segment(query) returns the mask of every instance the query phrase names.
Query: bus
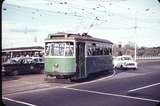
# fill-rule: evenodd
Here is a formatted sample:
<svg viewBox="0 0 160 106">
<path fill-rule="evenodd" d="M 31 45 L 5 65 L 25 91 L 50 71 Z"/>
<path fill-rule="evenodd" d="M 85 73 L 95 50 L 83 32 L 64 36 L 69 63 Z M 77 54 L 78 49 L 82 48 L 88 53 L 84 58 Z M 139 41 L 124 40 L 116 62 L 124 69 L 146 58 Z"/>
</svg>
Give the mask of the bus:
<svg viewBox="0 0 160 106">
<path fill-rule="evenodd" d="M 89 74 L 95 73 L 103 71 L 109 71 L 113 70 L 112 48 L 113 43 L 111 41 L 92 37 L 86 33 L 81 34 L 77 34 L 65 33 L 59 32 L 61 33 L 49 34 L 49 35 L 47 39 L 45 39 L 45 54 L 44 58 L 45 66 L 45 70 L 46 78 L 54 76 L 57 78 L 64 78 L 72 80 L 76 80 L 80 79 L 87 78 Z"/>
<path fill-rule="evenodd" d="M 43 57 L 44 53 L 44 47 L 40 46 L 30 46 L 28 47 L 23 47 L 9 48 L 2 49 L 2 54 L 1 59 L 2 63 L 4 63 L 13 58 L 24 57 L 28 56 L 31 57 L 36 57 L 34 56 L 39 57 Z"/>
</svg>

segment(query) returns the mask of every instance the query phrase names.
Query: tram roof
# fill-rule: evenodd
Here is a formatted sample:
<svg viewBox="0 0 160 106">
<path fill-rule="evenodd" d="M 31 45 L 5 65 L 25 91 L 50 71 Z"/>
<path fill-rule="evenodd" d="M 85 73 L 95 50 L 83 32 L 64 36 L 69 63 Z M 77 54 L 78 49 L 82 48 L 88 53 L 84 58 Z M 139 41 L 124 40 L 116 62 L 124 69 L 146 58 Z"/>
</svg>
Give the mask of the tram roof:
<svg viewBox="0 0 160 106">
<path fill-rule="evenodd" d="M 111 41 L 103 39 L 97 38 L 91 36 L 86 33 L 80 34 L 65 33 L 60 33 L 62 32 L 54 34 L 49 34 L 49 37 L 45 40 L 69 40 L 84 41 L 90 41 L 97 42 L 108 43 L 113 44 Z"/>
</svg>

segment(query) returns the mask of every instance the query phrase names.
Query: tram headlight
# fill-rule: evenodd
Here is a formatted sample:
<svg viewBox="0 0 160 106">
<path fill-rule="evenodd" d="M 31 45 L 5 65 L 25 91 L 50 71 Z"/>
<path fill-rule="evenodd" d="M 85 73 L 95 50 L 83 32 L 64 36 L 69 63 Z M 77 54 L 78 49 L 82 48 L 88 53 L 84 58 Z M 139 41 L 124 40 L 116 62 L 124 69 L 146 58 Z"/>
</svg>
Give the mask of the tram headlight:
<svg viewBox="0 0 160 106">
<path fill-rule="evenodd" d="M 54 64 L 54 68 L 59 68 L 59 64 Z"/>
<path fill-rule="evenodd" d="M 5 72 L 5 68 L 3 66 L 2 68 L 2 72 Z"/>
</svg>

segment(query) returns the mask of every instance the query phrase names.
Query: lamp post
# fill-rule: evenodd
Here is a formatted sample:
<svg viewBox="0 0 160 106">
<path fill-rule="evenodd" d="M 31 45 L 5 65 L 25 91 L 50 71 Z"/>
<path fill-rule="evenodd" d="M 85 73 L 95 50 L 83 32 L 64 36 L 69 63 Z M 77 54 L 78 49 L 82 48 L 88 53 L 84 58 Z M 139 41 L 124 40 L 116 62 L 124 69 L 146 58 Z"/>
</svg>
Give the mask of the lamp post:
<svg viewBox="0 0 160 106">
<path fill-rule="evenodd" d="M 137 27 L 137 15 L 136 14 L 137 12 L 135 10 L 135 15 L 134 13 L 135 17 L 135 20 L 134 18 L 135 24 L 134 29 L 135 29 L 134 33 L 136 37 Z M 136 45 L 136 41 L 135 40 L 135 44 L 134 57 L 135 62 L 136 61 L 137 49 Z"/>
<path fill-rule="evenodd" d="M 134 26 L 135 24 L 134 29 L 135 29 L 134 34 L 136 37 L 137 33 L 137 13 L 139 12 L 135 11 L 134 14 L 135 15 L 134 20 Z M 134 58 L 136 62 L 137 54 L 137 48 L 136 41 L 135 39 L 135 44 L 134 57 Z M 149 11 L 148 7 L 146 10 L 145 8 L 145 11 Z"/>
</svg>

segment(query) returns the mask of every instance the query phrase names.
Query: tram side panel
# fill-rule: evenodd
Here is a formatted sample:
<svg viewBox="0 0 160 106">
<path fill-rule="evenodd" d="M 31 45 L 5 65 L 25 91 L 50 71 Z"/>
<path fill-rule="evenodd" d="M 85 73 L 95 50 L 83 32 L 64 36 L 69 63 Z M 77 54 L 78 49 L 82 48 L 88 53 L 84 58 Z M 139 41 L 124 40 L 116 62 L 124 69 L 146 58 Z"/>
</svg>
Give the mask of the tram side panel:
<svg viewBox="0 0 160 106">
<path fill-rule="evenodd" d="M 96 73 L 102 71 L 106 71 L 113 70 L 112 57 L 110 56 L 88 56 L 90 57 L 86 57 L 86 66 L 87 74 Z"/>
</svg>

